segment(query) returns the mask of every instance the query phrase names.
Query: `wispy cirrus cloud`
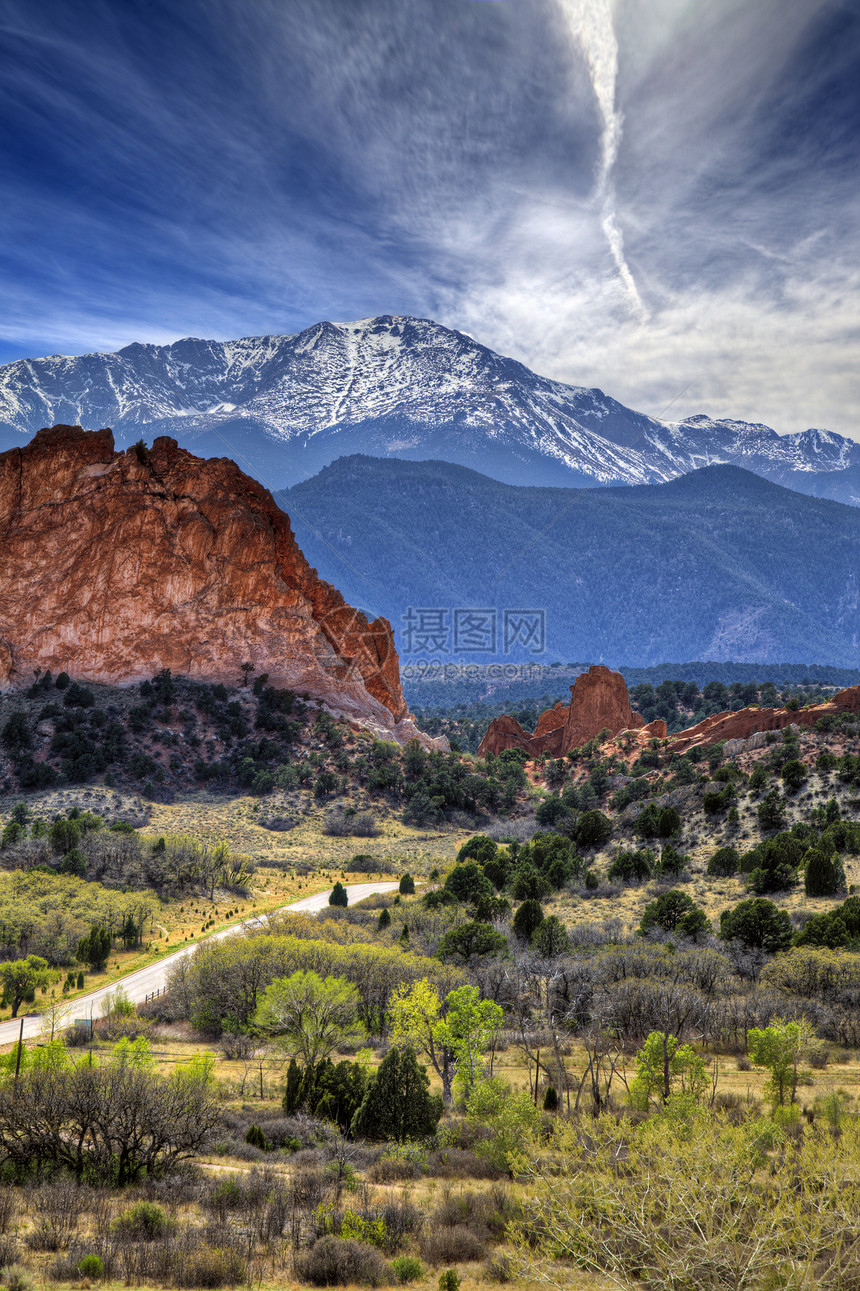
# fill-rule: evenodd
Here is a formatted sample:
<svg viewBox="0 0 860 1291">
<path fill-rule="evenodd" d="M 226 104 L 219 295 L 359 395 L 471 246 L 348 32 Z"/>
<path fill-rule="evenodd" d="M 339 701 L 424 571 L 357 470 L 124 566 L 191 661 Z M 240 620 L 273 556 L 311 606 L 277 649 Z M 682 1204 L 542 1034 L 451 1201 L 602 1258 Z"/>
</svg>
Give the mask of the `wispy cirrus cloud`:
<svg viewBox="0 0 860 1291">
<path fill-rule="evenodd" d="M 403 0 L 181 0 L 69 6 L 62 0 L 3 0 L 0 26 L 8 60 L 0 76 L 0 105 L 6 124 L 0 216 L 0 277 L 5 299 L 0 356 L 114 347 L 130 340 L 293 331 L 318 320 L 397 311 L 437 317 L 559 379 L 601 386 L 627 402 L 655 413 L 694 377 L 695 385 L 673 411 L 745 416 L 791 431 L 813 423 L 856 435 L 860 400 L 855 375 L 858 242 L 855 155 L 860 114 L 855 83 L 860 24 L 853 5 L 832 0 L 647 0 L 431 0 L 419 6 Z"/>
</svg>

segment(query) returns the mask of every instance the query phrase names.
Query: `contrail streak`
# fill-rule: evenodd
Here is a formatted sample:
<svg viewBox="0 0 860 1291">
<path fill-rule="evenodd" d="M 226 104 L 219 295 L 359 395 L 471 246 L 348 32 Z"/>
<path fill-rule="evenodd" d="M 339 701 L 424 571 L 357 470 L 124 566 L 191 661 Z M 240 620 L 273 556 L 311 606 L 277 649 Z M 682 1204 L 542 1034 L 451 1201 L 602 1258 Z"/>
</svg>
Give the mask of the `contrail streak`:
<svg viewBox="0 0 860 1291">
<path fill-rule="evenodd" d="M 616 88 L 618 65 L 618 47 L 614 29 L 611 0 L 559 0 L 561 9 L 572 35 L 583 52 L 587 63 L 596 100 L 602 117 L 601 160 L 596 189 L 596 196 L 601 208 L 601 226 L 618 273 L 633 307 L 642 322 L 648 315 L 625 257 L 622 233 L 617 222 L 612 172 L 616 161 L 622 133 L 622 117 L 616 106 Z"/>
</svg>

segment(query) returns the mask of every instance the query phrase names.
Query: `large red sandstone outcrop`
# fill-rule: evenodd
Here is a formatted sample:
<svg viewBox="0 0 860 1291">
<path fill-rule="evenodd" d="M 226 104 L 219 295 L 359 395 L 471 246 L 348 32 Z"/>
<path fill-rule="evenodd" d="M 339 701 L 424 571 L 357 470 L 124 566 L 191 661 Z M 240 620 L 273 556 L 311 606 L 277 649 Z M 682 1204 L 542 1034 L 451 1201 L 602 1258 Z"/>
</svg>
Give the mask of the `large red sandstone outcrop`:
<svg viewBox="0 0 860 1291">
<path fill-rule="evenodd" d="M 401 689 L 398 658 L 389 623 L 381 618 L 370 622 L 312 569 L 296 544 L 288 518 L 265 489 L 228 459 L 199 460 L 163 436 L 148 451 L 115 452 L 111 430 L 86 432 L 79 427 L 59 426 L 40 431 L 29 445 L 0 454 L 0 686 L 26 687 L 37 668 L 65 671 L 77 679 L 120 684 L 138 681 L 161 669 L 210 681 L 238 681 L 247 660 L 274 685 L 309 693 L 339 715 L 401 740 L 417 735 Z"/>
<path fill-rule="evenodd" d="M 684 753 L 693 747 L 703 747 L 733 739 L 746 739 L 754 733 L 781 730 L 791 725 L 814 726 L 819 717 L 844 712 L 860 712 L 860 685 L 839 692 L 828 702 L 795 711 L 784 709 L 749 707 L 735 712 L 727 711 L 712 715 L 696 725 L 670 737 L 672 752 Z"/>
<path fill-rule="evenodd" d="M 606 729 L 613 735 L 628 729 L 636 730 L 644 726 L 644 719 L 632 710 L 624 677 L 602 665 L 594 665 L 578 677 L 571 689 L 570 705 L 559 704 L 541 714 L 534 734 L 528 734 L 510 717 L 505 715 L 493 720 L 479 747 L 479 755 L 497 754 L 506 748 L 520 747 L 534 757 L 546 752 L 554 757 L 562 757 L 571 749 L 582 745 Z M 665 723 L 661 732 L 665 736 Z"/>
</svg>

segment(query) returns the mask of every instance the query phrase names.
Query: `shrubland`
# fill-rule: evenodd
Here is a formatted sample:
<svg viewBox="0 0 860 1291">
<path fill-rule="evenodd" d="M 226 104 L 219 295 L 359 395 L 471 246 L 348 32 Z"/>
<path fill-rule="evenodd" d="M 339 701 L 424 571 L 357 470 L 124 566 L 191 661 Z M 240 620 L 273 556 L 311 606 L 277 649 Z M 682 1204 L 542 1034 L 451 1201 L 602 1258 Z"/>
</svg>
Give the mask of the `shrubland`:
<svg viewBox="0 0 860 1291">
<path fill-rule="evenodd" d="M 248 1280 L 324 1285 L 510 1281 L 559 1285 L 850 1289 L 860 1247 L 855 1162 L 860 1121 L 860 928 L 857 721 L 848 714 L 813 730 L 787 730 L 728 760 L 720 745 L 678 757 L 667 745 L 596 739 L 566 758 L 529 762 L 515 751 L 487 761 L 377 745 L 314 715 L 295 747 L 340 780 L 337 789 L 252 790 L 250 803 L 305 794 L 301 882 L 322 887 L 322 857 L 343 846 L 328 888 L 354 874 L 389 872 L 399 890 L 313 915 L 283 911 L 227 941 L 204 941 L 173 970 L 168 991 L 136 1011 L 119 1001 L 90 1039 L 59 1028 L 18 1062 L 15 1049 L 0 1070 L 0 1213 L 4 1261 L 29 1264 L 34 1277 L 73 1280 L 91 1255 L 108 1278 L 133 1284 L 220 1285 Z M 260 897 L 274 875 L 297 870 L 290 833 L 264 863 L 179 830 L 113 828 L 92 813 L 41 815 L 36 794 L 7 815 L 1 855 L 9 899 L 1 909 L 9 965 L 49 976 L 69 961 L 77 964 L 96 928 L 117 945 L 134 910 L 157 916 L 179 900 L 204 912 L 236 883 Z M 424 850 L 400 870 L 389 860 L 393 838 L 417 836 Z M 377 823 L 353 845 L 335 831 L 365 812 Z M 159 823 L 181 809 L 165 802 Z"/>
</svg>

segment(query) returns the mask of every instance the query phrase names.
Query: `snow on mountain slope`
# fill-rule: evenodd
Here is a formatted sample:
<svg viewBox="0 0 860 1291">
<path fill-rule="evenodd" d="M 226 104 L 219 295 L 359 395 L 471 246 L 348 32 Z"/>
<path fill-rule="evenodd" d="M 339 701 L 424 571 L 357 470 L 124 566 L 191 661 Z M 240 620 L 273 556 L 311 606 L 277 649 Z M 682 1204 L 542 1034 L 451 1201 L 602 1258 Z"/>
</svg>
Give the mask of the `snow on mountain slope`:
<svg viewBox="0 0 860 1291">
<path fill-rule="evenodd" d="M 383 316 L 347 323 L 321 322 L 293 336 L 268 336 L 229 341 L 185 339 L 166 346 L 132 344 L 116 353 L 20 360 L 0 368 L 0 443 L 26 439 L 41 427 L 63 421 L 91 428 L 111 425 L 121 443 L 168 432 L 194 452 L 195 441 L 208 452 L 247 452 L 282 484 L 301 477 L 348 452 L 414 458 L 435 457 L 470 466 L 509 482 L 601 485 L 659 483 L 707 464 L 734 463 L 796 488 L 818 476 L 826 495 L 852 502 L 860 463 L 860 445 L 820 429 L 782 437 L 766 426 L 700 416 L 664 423 L 629 409 L 599 391 L 548 380 L 462 334 L 425 319 Z"/>
</svg>

